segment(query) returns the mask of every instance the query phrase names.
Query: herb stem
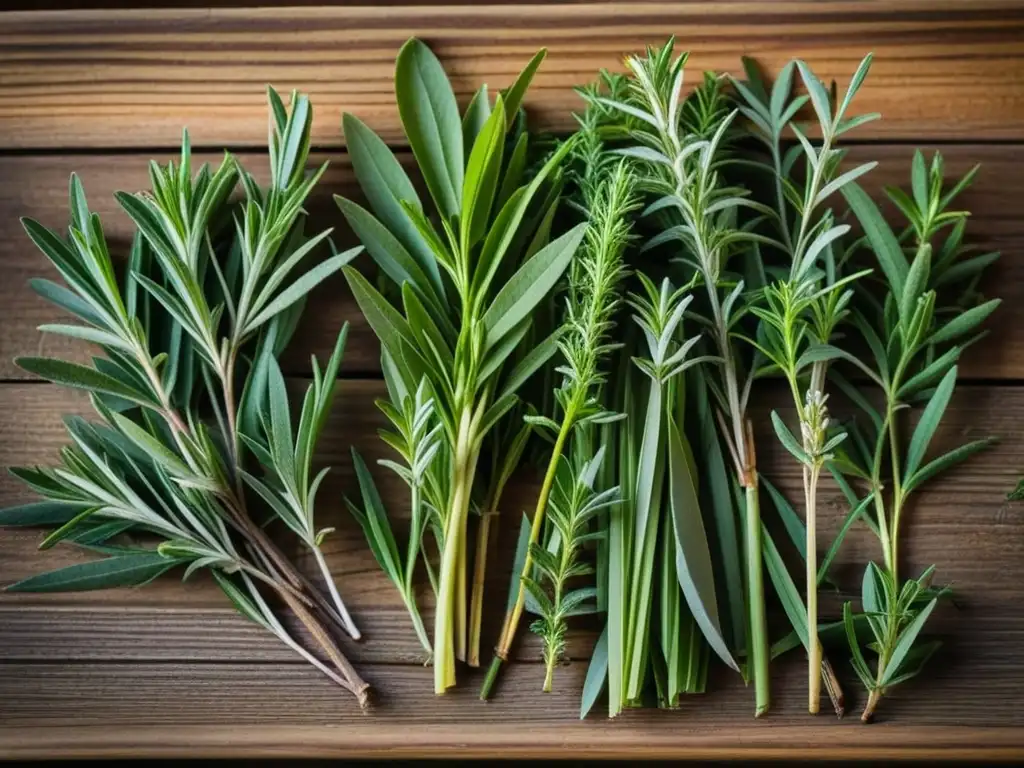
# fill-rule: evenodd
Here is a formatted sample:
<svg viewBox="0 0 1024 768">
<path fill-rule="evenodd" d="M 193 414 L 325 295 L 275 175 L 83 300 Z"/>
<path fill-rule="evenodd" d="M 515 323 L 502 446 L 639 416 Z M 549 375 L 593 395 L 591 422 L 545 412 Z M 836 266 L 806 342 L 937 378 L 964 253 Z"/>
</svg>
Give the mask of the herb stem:
<svg viewBox="0 0 1024 768">
<path fill-rule="evenodd" d="M 360 631 L 355 624 L 338 591 L 320 547 L 314 543 L 310 545 L 335 607 L 344 625 L 346 630 L 353 640 L 360 640 L 362 636 Z"/>
<path fill-rule="evenodd" d="M 809 691 L 808 710 L 812 715 L 819 712 L 822 665 L 822 650 L 818 630 L 818 607 L 816 533 L 816 509 L 817 493 L 820 474 L 820 462 L 816 461 L 809 470 L 806 466 L 803 473 L 805 489 L 806 519 L 806 572 L 808 639 L 808 675 Z"/>
<path fill-rule="evenodd" d="M 507 613 L 498 645 L 495 649 L 495 656 L 481 690 L 480 698 L 485 701 L 489 696 L 501 665 L 507 658 L 524 608 L 526 591 L 521 578 L 529 576 L 533 563 L 530 547 L 538 543 L 548 501 L 562 453 L 576 419 L 577 397 L 573 397 L 568 404 L 561 426 L 554 445 L 538 498 L 531 526 L 529 542 L 517 589 L 515 602 L 511 610 Z"/>
<path fill-rule="evenodd" d="M 453 489 L 449 513 L 446 521 L 435 624 L 434 647 L 435 694 L 442 694 L 450 687 L 455 686 L 455 650 L 454 639 L 455 623 L 453 613 L 458 582 L 459 550 L 463 544 L 475 468 L 474 452 L 475 436 L 475 419 L 469 404 L 463 406 L 459 417 L 454 459 Z"/>
<path fill-rule="evenodd" d="M 768 712 L 770 705 L 769 661 L 767 629 L 764 600 L 764 590 L 761 563 L 761 528 L 759 502 L 759 491 L 756 469 L 751 469 L 750 478 L 751 482 L 746 488 L 746 520 L 748 599 L 749 617 L 751 628 L 751 659 L 754 672 L 755 694 L 755 717 L 760 717 Z"/>
<path fill-rule="evenodd" d="M 483 602 L 485 587 L 486 566 L 488 555 L 492 519 L 497 516 L 497 510 L 492 507 L 484 512 L 478 525 L 470 609 L 469 645 L 467 659 L 469 666 L 478 668 L 480 664 L 480 646 L 482 626 Z"/>
</svg>

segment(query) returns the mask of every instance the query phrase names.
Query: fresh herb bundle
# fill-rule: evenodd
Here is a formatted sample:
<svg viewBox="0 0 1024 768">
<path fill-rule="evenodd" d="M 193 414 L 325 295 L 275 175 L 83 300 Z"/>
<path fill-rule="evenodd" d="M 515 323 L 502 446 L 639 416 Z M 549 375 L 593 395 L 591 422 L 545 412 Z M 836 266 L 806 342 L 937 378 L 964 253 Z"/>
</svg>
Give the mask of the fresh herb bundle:
<svg viewBox="0 0 1024 768">
<path fill-rule="evenodd" d="M 346 326 L 324 371 L 313 360 L 313 380 L 306 393 L 297 429 L 293 429 L 286 386 L 276 359 L 291 337 L 307 293 L 358 253 L 357 248 L 306 269 L 312 251 L 330 234 L 304 235 L 304 203 L 325 168 L 306 174 L 313 111 L 307 98 L 293 93 L 290 110 L 270 88 L 270 186 L 263 190 L 229 153 L 214 172 L 205 164 L 194 176 L 187 132 L 179 164 L 150 165 L 152 188 L 148 194 L 117 193 L 117 199 L 137 228 L 125 277 L 119 282 L 98 215 L 90 211 L 80 181 L 72 175 L 70 190 L 71 224 L 66 238 L 29 219 L 23 223 L 30 238 L 55 266 L 68 287 L 45 280 L 32 281 L 36 291 L 81 322 L 40 328 L 95 343 L 103 353 L 87 365 L 45 358 L 19 358 L 21 368 L 61 385 L 86 390 L 101 421 L 67 418 L 72 444 L 62 450 L 59 467 L 14 469 L 14 474 L 48 500 L 0 512 L 0 525 L 57 525 L 41 546 L 70 541 L 106 557 L 29 578 L 7 588 L 16 591 L 62 591 L 141 585 L 174 568 L 183 567 L 185 579 L 205 567 L 241 613 L 271 632 L 365 705 L 368 687 L 338 649 L 330 629 L 339 627 L 355 638 L 360 637 L 333 583 L 319 546 L 330 529 L 317 530 L 314 515 L 315 496 L 327 469 L 313 477 L 313 452 L 330 409 L 347 330 Z M 273 519 L 285 523 L 315 556 L 327 585 L 329 600 L 299 572 L 262 530 Z M 327 665 L 297 643 L 267 600 L 272 597 L 283 601 L 306 627 L 331 664 Z M 236 204 L 229 197 L 240 179 L 246 200 Z M 268 518 L 254 509 L 260 500 Z"/>
<path fill-rule="evenodd" d="M 440 558 L 433 649 L 436 694 L 456 684 L 455 659 L 467 660 L 468 522 L 481 449 L 490 432 L 516 404 L 518 388 L 555 353 L 557 339 L 530 340 L 532 316 L 563 275 L 586 231 L 582 224 L 548 244 L 552 214 L 559 201 L 560 184 L 556 172 L 573 142 L 564 143 L 530 179 L 525 172 L 529 138 L 518 118 L 522 99 L 545 53 L 537 53 L 513 85 L 491 103 L 484 85 L 461 117 L 450 83 L 440 63 L 423 42 L 412 38 L 398 53 L 395 78 L 396 98 L 405 133 L 437 214 L 430 219 L 407 175 L 386 146 L 370 129 L 349 114 L 344 117 L 345 134 L 356 175 L 374 214 L 345 199 L 337 200 L 345 217 L 394 288 L 394 303 L 352 267 L 344 270 L 351 289 L 382 346 L 382 365 L 392 378 L 392 408 L 401 411 L 403 393 L 417 392 L 424 382 L 443 436 L 426 473 L 437 477 L 429 512 Z M 364 510 L 370 544 L 380 560 L 394 539 L 386 515 Z M 529 348 L 530 352 L 516 359 L 514 351 Z"/>
<path fill-rule="evenodd" d="M 717 402 L 717 420 L 740 486 L 745 490 L 746 632 L 747 673 L 755 682 L 757 716 L 769 710 L 769 657 L 762 570 L 762 535 L 755 450 L 747 408 L 755 371 L 744 362 L 733 332 L 747 310 L 742 275 L 729 270 L 730 258 L 764 237 L 740 226 L 737 213 L 741 207 L 762 214 L 771 210 L 750 198 L 747 190 L 727 185 L 723 172 L 727 158 L 726 145 L 737 112 L 728 110 L 721 79 L 710 76 L 685 100 L 681 93 L 687 54 L 675 56 L 673 40 L 658 49 L 648 48 L 645 55 L 625 58 L 630 74 L 627 100 L 606 99 L 604 103 L 629 121 L 626 132 L 634 146 L 620 151 L 635 160 L 644 188 L 656 198 L 644 212 L 658 223 L 662 231 L 647 242 L 647 249 L 670 243 L 680 250 L 681 284 L 703 288 L 704 300 L 693 312 L 706 328 L 707 339 L 716 361 L 701 368 L 702 378 Z M 709 623 L 702 626 L 706 638 L 726 662 L 736 666 L 732 653 L 719 639 L 723 632 Z M 740 560 L 735 552 L 726 555 L 733 571 Z M 734 587 L 740 579 L 732 572 L 726 574 L 727 584 Z M 739 649 L 738 637 L 733 637 L 734 651 Z M 730 593 L 730 600 L 744 599 Z"/>
<path fill-rule="evenodd" d="M 861 243 L 871 249 L 884 277 L 884 293 L 880 299 L 866 287 L 860 288 L 853 319 L 870 356 L 858 366 L 881 397 L 872 399 L 837 372 L 832 377 L 866 418 L 850 425 L 851 438 L 832 464 L 853 508 L 867 507 L 863 518 L 880 539 L 882 564 L 869 563 L 863 578 L 862 606 L 877 659 L 873 671 L 864 656 L 851 604 L 844 606 L 844 620 L 853 656 L 853 666 L 870 694 L 861 719 L 870 721 L 882 696 L 893 687 L 917 675 L 940 644 L 937 640 L 918 642 L 922 629 L 946 590 L 932 586 L 935 565 L 916 578 L 900 581 L 899 540 L 911 497 L 927 481 L 989 446 L 992 439 L 974 440 L 929 460 L 929 450 L 954 392 L 959 358 L 965 347 L 985 335 L 975 330 L 999 306 L 999 299 L 984 301 L 976 288 L 984 270 L 998 254 L 976 254 L 963 243 L 968 212 L 949 209 L 952 202 L 973 180 L 977 167 L 946 190 L 942 157 L 937 153 L 929 165 L 919 151 L 912 163 L 911 195 L 898 188 L 886 189 L 889 198 L 906 218 L 908 224 L 897 233 L 885 222 L 878 207 L 856 183 L 846 186 L 842 192 L 865 232 L 864 238 L 849 247 L 854 258 Z M 843 476 L 868 490 L 863 503 Z M 914 408 L 921 408 L 916 425 L 910 431 L 908 415 Z"/>
<path fill-rule="evenodd" d="M 748 340 L 765 360 L 757 376 L 781 374 L 789 385 L 799 424 L 798 440 L 776 412 L 772 411 L 773 426 L 783 446 L 803 465 L 806 581 L 806 620 L 792 614 L 789 618 L 808 650 L 809 712 L 818 713 L 821 680 L 824 673 L 831 692 L 838 692 L 838 684 L 824 665 L 818 633 L 817 586 L 826 574 L 818 569 L 816 511 L 820 475 L 836 447 L 847 437 L 843 430 L 830 429 L 824 382 L 830 360 L 857 360 L 848 350 L 838 348 L 840 323 L 847 318 L 854 290 L 848 285 L 868 272 L 839 276 L 832 244 L 849 231 L 848 224 L 837 224 L 825 204 L 837 191 L 878 165 L 871 161 L 840 173 L 840 162 L 844 154 L 837 146 L 839 136 L 880 116 L 875 113 L 851 117 L 847 113 L 868 72 L 871 57 L 867 56 L 856 71 L 842 101 L 833 107 L 827 90 L 804 62 L 791 62 L 784 67 L 769 92 L 751 62 L 747 61 L 748 82 L 733 80 L 754 135 L 765 145 L 771 161 L 766 164 L 775 194 L 773 215 L 769 217 L 778 240 L 775 247 L 788 263 L 776 271 L 785 275 L 764 287 L 762 303 L 750 309 L 761 322 L 755 338 Z M 816 148 L 793 119 L 810 100 L 822 134 Z M 793 76 L 797 68 L 808 93 L 791 99 Z M 790 152 L 784 152 L 783 141 L 791 131 L 800 141 Z M 768 569 L 780 593 L 786 590 L 770 561 Z M 783 605 L 790 611 L 793 602 L 784 598 Z M 770 254 L 764 254 L 771 270 Z M 833 695 L 838 710 L 842 703 Z"/>
</svg>

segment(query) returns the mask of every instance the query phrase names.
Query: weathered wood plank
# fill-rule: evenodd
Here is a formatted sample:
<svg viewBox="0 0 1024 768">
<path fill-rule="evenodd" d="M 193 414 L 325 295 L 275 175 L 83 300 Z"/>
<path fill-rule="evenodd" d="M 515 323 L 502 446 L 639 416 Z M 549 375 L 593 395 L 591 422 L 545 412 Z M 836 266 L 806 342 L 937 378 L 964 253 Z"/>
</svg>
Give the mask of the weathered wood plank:
<svg viewBox="0 0 1024 768">
<path fill-rule="evenodd" d="M 68 220 L 66 185 L 71 171 L 80 173 L 92 207 L 101 214 L 113 252 L 126 252 L 133 230 L 112 197 L 115 190 L 144 188 L 148 183 L 146 165 L 149 155 L 106 155 L 0 156 L 0 299 L 5 321 L 0 328 L 0 380 L 27 376 L 12 363 L 18 355 L 54 355 L 85 362 L 90 354 L 87 344 L 34 330 L 42 323 L 66 321 L 66 317 L 30 290 L 27 280 L 37 276 L 56 278 L 56 272 L 29 241 L 18 223 L 19 216 L 33 217 L 50 227 L 63 228 Z M 1024 351 L 1010 341 L 1012 329 L 1024 324 L 1024 270 L 1024 220 L 1019 216 L 1017 200 L 1024 199 L 1024 151 L 1021 146 L 987 146 L 975 144 L 942 148 L 950 178 L 963 173 L 976 163 L 983 164 L 980 176 L 961 201 L 972 214 L 968 236 L 981 247 L 1004 251 L 987 284 L 991 293 L 1006 300 L 992 324 L 993 336 L 968 351 L 962 364 L 965 377 L 1024 379 Z M 297 374 L 309 372 L 309 354 L 327 358 L 343 321 L 351 326 L 343 371 L 352 374 L 379 373 L 379 347 L 342 278 L 336 275 L 312 294 L 304 321 L 283 361 L 284 369 Z M 332 194 L 360 197 L 346 154 L 317 155 L 316 162 L 330 159 L 329 170 L 310 201 L 311 231 L 332 227 L 339 248 L 356 243 L 332 200 Z M 881 165 L 864 179 L 866 187 L 878 197 L 883 186 L 908 184 L 912 147 L 882 145 L 851 148 L 850 163 L 878 158 Z M 243 164 L 262 179 L 267 175 L 265 154 L 241 154 Z M 401 152 L 402 161 L 411 166 L 411 155 Z M 372 264 L 364 255 L 359 262 L 366 269 Z M 217 155 L 201 155 L 204 160 L 217 161 Z M 161 163 L 172 156 L 158 155 Z"/>
<path fill-rule="evenodd" d="M 839 738 L 869 744 L 875 730 L 897 735 L 930 726 L 945 726 L 953 730 L 998 726 L 1017 733 L 1017 746 L 1024 746 L 1019 706 L 1024 696 L 1014 676 L 1017 659 L 1010 655 L 1011 645 L 1021 639 L 1020 631 L 1004 636 L 1000 644 L 979 643 L 974 665 L 935 665 L 911 686 L 895 689 L 879 713 L 880 725 L 866 728 L 854 718 L 808 717 L 801 660 L 794 655 L 775 665 L 772 714 L 758 722 L 752 718 L 752 695 L 736 674 L 716 675 L 713 693 L 686 698 L 678 711 L 629 712 L 608 723 L 598 708 L 586 722 L 579 722 L 579 693 L 587 664 L 575 663 L 559 668 L 554 692 L 542 695 L 543 666 L 534 663 L 510 666 L 495 697 L 485 704 L 477 698 L 482 669 L 464 677 L 464 684 L 438 698 L 432 693 L 432 670 L 420 666 L 364 665 L 363 674 L 375 689 L 374 709 L 361 713 L 350 698 L 313 669 L 301 664 L 89 663 L 0 664 L 0 713 L 5 727 L 61 728 L 73 722 L 77 726 L 161 726 L 168 734 L 200 723 L 207 726 L 334 726 L 337 739 L 349 740 L 351 729 L 369 728 L 393 744 L 399 730 L 415 741 L 415 732 L 439 728 L 462 729 L 464 738 L 454 737 L 454 744 L 488 738 L 501 744 L 503 728 L 519 728 L 519 750 L 532 740 L 533 728 L 558 727 L 567 746 L 606 730 L 622 747 L 645 744 L 648 737 L 674 735 L 677 748 L 684 748 L 699 730 L 716 732 L 720 746 L 734 746 L 778 729 L 802 727 L 801 745 L 824 746 Z M 851 700 L 863 700 L 852 684 L 848 686 Z M 131 745 L 131 735 L 122 735 L 121 745 Z"/>
<path fill-rule="evenodd" d="M 924 727 L 830 727 L 823 725 L 782 725 L 767 722 L 741 735 L 734 725 L 711 728 L 690 725 L 684 714 L 669 714 L 657 720 L 657 727 L 630 715 L 617 723 L 530 726 L 527 737 L 519 723 L 434 725 L 404 732 L 397 738 L 383 727 L 363 723 L 339 726 L 327 721 L 311 726 L 273 725 L 187 726 L 187 738 L 168 738 L 167 729 L 158 725 L 134 725 L 129 729 L 112 729 L 101 726 L 0 727 L 0 745 L 11 758 L 88 758 L 139 757 L 268 758 L 295 757 L 350 759 L 356 757 L 413 758 L 431 757 L 493 759 L 496 754 L 529 758 L 586 758 L 729 760 L 803 759 L 809 754 L 827 754 L 833 759 L 927 760 L 929 764 L 968 761 L 1015 762 L 1022 758 L 1021 738 L 1017 729 L 980 726 L 976 728 Z"/>
<path fill-rule="evenodd" d="M 411 35 L 423 36 L 446 62 L 463 101 L 481 81 L 505 88 L 538 47 L 547 46 L 550 57 L 537 77 L 529 102 L 541 127 L 570 128 L 571 87 L 590 81 L 601 67 L 619 68 L 621 55 L 677 34 L 696 68 L 737 71 L 740 52 L 758 57 L 772 71 L 795 55 L 811 62 L 820 77 L 845 85 L 863 54 L 874 50 L 877 63 L 859 101 L 861 110 L 881 112 L 887 118 L 868 129 L 875 137 L 1024 138 L 1024 68 L 1024 7 L 1019 0 L 959 0 L 937 7 L 908 0 L 886 4 L 833 0 L 810 7 L 806 2 L 652 3 L 523 6 L 287 8 L 77 11 L 5 13 L 0 27 L 0 141 L 5 147 L 174 146 L 184 122 L 201 145 L 262 146 L 266 136 L 265 84 L 304 89 L 318 108 L 314 144 L 340 145 L 339 114 L 344 109 L 358 114 L 394 142 L 402 139 L 393 100 L 393 62 L 400 46 Z"/>
</svg>

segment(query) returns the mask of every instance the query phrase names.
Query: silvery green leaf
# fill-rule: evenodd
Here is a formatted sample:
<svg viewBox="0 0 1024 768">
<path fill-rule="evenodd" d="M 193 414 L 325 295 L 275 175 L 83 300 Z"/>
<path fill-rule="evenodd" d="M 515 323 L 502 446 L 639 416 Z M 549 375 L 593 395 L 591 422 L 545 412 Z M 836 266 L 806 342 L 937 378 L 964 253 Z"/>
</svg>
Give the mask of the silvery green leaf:
<svg viewBox="0 0 1024 768">
<path fill-rule="evenodd" d="M 784 447 L 802 464 L 809 466 L 812 464 L 812 460 L 804 450 L 774 409 L 771 414 L 772 423 L 777 436 Z"/>
<path fill-rule="evenodd" d="M 449 80 L 437 58 L 422 41 L 412 38 L 404 44 L 397 57 L 395 71 L 395 92 L 399 111 L 405 132 L 431 196 L 444 219 L 449 220 L 459 215 L 464 175 L 463 133 L 457 103 Z"/>
</svg>

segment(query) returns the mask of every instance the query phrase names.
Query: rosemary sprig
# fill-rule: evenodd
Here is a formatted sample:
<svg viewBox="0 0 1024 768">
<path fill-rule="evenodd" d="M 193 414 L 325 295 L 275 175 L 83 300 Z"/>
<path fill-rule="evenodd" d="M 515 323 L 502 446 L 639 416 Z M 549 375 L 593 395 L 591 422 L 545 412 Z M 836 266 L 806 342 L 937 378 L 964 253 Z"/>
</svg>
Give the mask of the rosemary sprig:
<svg viewBox="0 0 1024 768">
<path fill-rule="evenodd" d="M 884 220 L 877 206 L 855 183 L 844 188 L 844 195 L 865 231 L 865 240 L 884 274 L 886 292 L 880 301 L 864 289 L 854 320 L 872 358 L 860 366 L 881 393 L 880 409 L 837 373 L 832 376 L 865 415 L 866 423 L 856 422 L 851 429 L 850 449 L 836 460 L 835 469 L 868 486 L 866 499 L 875 513 L 864 517 L 879 539 L 883 554 L 882 566 L 870 562 L 864 574 L 862 600 L 877 660 L 873 671 L 864 658 L 851 605 L 845 605 L 844 619 L 853 657 L 853 666 L 870 694 L 861 720 L 870 721 L 882 696 L 891 688 L 917 675 L 940 643 L 917 641 L 926 621 L 947 589 L 932 587 L 934 565 L 917 578 L 901 582 L 899 574 L 899 541 L 911 497 L 926 481 L 991 445 L 992 439 L 975 440 L 930 460 L 925 460 L 955 388 L 959 358 L 964 348 L 982 336 L 974 331 L 998 307 L 998 298 L 982 302 L 976 287 L 984 268 L 994 260 L 990 255 L 973 257 L 963 243 L 968 212 L 949 210 L 950 204 L 974 177 L 977 167 L 946 191 L 942 158 L 937 153 L 929 166 L 919 151 L 913 158 L 911 196 L 899 189 L 887 189 L 889 198 L 907 218 L 908 225 L 897 235 Z M 924 405 L 914 430 L 905 437 L 905 421 L 911 408 Z M 860 501 L 846 484 L 852 503 Z M 940 244 L 940 233 L 949 230 Z"/>
<path fill-rule="evenodd" d="M 218 583 L 242 614 L 268 629 L 365 705 L 367 687 L 337 647 L 324 620 L 360 637 L 328 572 L 319 546 L 327 530 L 317 530 L 314 517 L 315 495 L 326 469 L 312 478 L 313 450 L 331 405 L 346 335 L 346 327 L 324 372 L 313 361 L 313 376 L 294 435 L 284 381 L 276 359 L 288 341 L 307 293 L 360 250 L 334 256 L 296 276 L 299 267 L 330 231 L 305 238 L 303 205 L 324 168 L 306 175 L 312 112 L 307 97 L 293 94 L 290 110 L 271 88 L 270 151 L 272 183 L 262 190 L 229 153 L 215 172 L 205 165 L 193 177 L 187 132 L 179 164 L 151 165 L 152 190 L 147 194 L 116 194 L 137 229 L 124 282 L 118 280 L 98 215 L 90 211 L 80 181 L 72 175 L 70 191 L 71 224 L 67 239 L 31 220 L 23 221 L 28 235 L 57 268 L 68 287 L 43 280 L 33 282 L 37 291 L 83 323 L 42 326 L 42 330 L 91 341 L 103 351 L 89 366 L 45 358 L 21 358 L 23 369 L 61 385 L 87 390 L 102 422 L 66 421 L 73 444 L 63 450 L 59 467 L 17 469 L 14 474 L 50 501 L 2 512 L 0 523 L 60 525 L 42 544 L 44 548 L 69 539 L 108 557 L 37 576 L 8 587 L 20 591 L 53 591 L 143 584 L 172 568 L 185 565 L 185 577 L 209 567 Z M 251 511 L 257 498 L 313 552 L 329 588 L 330 600 L 317 591 L 271 541 Z M 268 588 L 298 616 L 332 664 L 328 666 L 300 646 L 286 631 L 263 595 Z M 130 532 L 164 539 L 155 549 L 121 541 Z M 247 199 L 237 207 L 228 197 L 241 178 Z M 262 478 L 249 470 L 254 461 Z"/>
<path fill-rule="evenodd" d="M 570 282 L 566 316 L 557 347 L 564 362 L 556 370 L 564 377 L 555 392 L 557 420 L 547 416 L 528 416 L 527 420 L 537 429 L 548 431 L 554 442 L 532 520 L 528 551 L 520 572 L 522 582 L 515 587 L 516 599 L 507 615 L 489 672 L 481 691 L 481 698 L 488 698 L 502 663 L 507 659 L 523 610 L 534 559 L 533 555 L 538 549 L 549 498 L 561 459 L 575 430 L 621 418 L 605 409 L 598 396 L 605 379 L 602 365 L 610 352 L 619 346 L 609 341 L 613 315 L 620 300 L 619 286 L 624 275 L 623 254 L 630 238 L 630 213 L 637 207 L 633 180 L 624 163 L 620 162 L 591 190 L 586 191 L 589 220 L 582 248 L 573 266 Z"/>
<path fill-rule="evenodd" d="M 437 507 L 440 559 L 433 645 L 436 694 L 455 685 L 455 659 L 467 659 L 467 526 L 483 440 L 517 402 L 517 390 L 556 350 L 554 337 L 535 343 L 532 352 L 513 364 L 512 352 L 525 346 L 534 312 L 562 276 L 585 232 L 582 225 L 549 243 L 550 217 L 559 200 L 560 182 L 551 180 L 573 142 L 564 143 L 529 180 L 525 173 L 527 136 L 517 118 L 521 101 L 545 53 L 537 53 L 513 85 L 491 103 L 485 85 L 460 117 L 453 90 L 439 61 L 422 42 L 412 38 L 401 48 L 396 65 L 396 95 L 403 126 L 437 214 L 432 223 L 404 170 L 385 145 L 370 129 L 349 114 L 344 117 L 344 128 L 356 176 L 376 216 L 350 200 L 337 199 L 343 213 L 381 270 L 400 292 L 400 309 L 353 268 L 344 271 L 363 313 L 380 340 L 386 358 L 406 392 L 414 392 L 426 379 L 443 437 L 436 461 L 447 470 Z M 375 533 L 370 547 L 382 548 L 383 542 Z"/>
</svg>

